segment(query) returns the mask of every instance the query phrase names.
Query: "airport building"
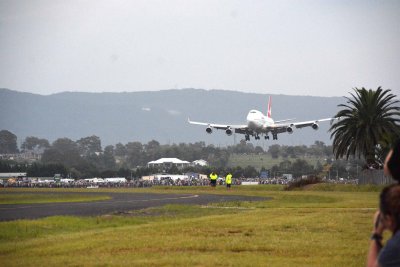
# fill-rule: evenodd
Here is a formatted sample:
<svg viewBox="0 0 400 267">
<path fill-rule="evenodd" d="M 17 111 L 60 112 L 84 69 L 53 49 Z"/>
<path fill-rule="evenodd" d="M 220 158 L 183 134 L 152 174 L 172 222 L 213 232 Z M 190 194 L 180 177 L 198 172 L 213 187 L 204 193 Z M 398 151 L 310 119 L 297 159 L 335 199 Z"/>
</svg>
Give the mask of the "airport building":
<svg viewBox="0 0 400 267">
<path fill-rule="evenodd" d="M 19 172 L 17 173 L 0 173 L 0 179 L 19 178 L 23 178 L 27 176 L 27 173 L 25 172 Z"/>
<path fill-rule="evenodd" d="M 7 182 L 11 183 L 15 183 L 17 180 L 18 179 L 22 178 L 26 178 L 27 174 L 27 173 L 20 172 L 18 173 L 0 173 L 0 184 L 2 185 Z"/>
<path fill-rule="evenodd" d="M 11 160 L 19 162 L 24 162 L 26 161 L 31 162 L 35 162 L 41 159 L 42 153 L 31 151 L 27 151 L 25 152 L 13 154 L 0 154 L 0 159 Z"/>
</svg>

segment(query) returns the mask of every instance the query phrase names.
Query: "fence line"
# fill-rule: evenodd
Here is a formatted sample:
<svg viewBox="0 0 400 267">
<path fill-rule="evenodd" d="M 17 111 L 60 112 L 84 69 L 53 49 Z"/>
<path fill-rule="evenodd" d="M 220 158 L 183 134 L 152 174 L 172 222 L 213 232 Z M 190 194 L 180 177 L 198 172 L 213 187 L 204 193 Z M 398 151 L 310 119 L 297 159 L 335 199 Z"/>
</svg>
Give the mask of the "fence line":
<svg viewBox="0 0 400 267">
<path fill-rule="evenodd" d="M 395 182 L 391 177 L 389 177 L 385 176 L 383 170 L 367 169 L 369 170 L 364 170 L 359 174 L 358 179 L 358 183 L 361 184 L 367 184 L 384 185 L 391 184 Z"/>
</svg>

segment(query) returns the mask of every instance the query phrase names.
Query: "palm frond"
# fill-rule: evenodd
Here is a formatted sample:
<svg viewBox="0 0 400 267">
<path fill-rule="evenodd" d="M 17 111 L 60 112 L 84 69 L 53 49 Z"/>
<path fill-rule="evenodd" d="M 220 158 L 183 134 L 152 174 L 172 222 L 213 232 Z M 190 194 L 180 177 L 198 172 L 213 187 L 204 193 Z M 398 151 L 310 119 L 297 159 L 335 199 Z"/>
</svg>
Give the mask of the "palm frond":
<svg viewBox="0 0 400 267">
<path fill-rule="evenodd" d="M 375 160 L 376 146 L 384 142 L 388 135 L 393 136 L 393 135 L 400 136 L 400 107 L 397 105 L 400 101 L 395 99 L 396 96 L 392 94 L 390 89 L 383 90 L 380 86 L 375 90 L 370 89 L 368 90 L 363 87 L 361 89 L 357 88 L 353 88 L 353 92 L 350 92 L 351 97 L 345 97 L 347 103 L 337 105 L 341 108 L 334 117 L 340 117 L 340 120 L 332 124 L 329 130 L 333 139 L 333 151 L 336 158 L 346 157 L 347 159 L 351 156 L 363 157 L 370 163 Z"/>
</svg>

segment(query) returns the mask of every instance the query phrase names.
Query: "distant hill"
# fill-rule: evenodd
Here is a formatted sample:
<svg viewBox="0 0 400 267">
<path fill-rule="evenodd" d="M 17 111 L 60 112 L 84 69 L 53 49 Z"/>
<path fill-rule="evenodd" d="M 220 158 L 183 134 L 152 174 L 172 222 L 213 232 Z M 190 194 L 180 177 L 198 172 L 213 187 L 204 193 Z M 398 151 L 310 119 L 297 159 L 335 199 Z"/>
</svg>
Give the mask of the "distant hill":
<svg viewBox="0 0 400 267">
<path fill-rule="evenodd" d="M 188 116 L 193 120 L 221 123 L 244 124 L 249 109 L 256 109 L 266 112 L 269 94 L 259 94 L 220 90 L 185 89 L 179 90 L 167 90 L 152 92 L 106 93 L 95 93 L 65 92 L 46 96 L 35 94 L 19 92 L 6 89 L 0 89 L 0 130 L 6 129 L 16 134 L 20 144 L 28 135 L 47 139 L 51 142 L 58 138 L 65 137 L 75 140 L 88 136 L 96 135 L 101 138 L 103 146 L 120 142 L 124 144 L 131 141 L 139 141 L 145 143 L 153 139 L 158 141 L 162 144 L 171 143 L 192 143 L 200 141 L 221 146 L 231 145 L 242 140 L 243 135 L 226 136 L 224 131 L 215 131 L 210 135 L 205 133 L 205 127 L 187 124 Z M 337 113 L 338 109 L 337 105 L 346 101 L 341 97 L 325 97 L 272 95 L 272 117 L 276 120 L 291 118 L 298 120 L 307 120 L 331 117 Z M 317 140 L 330 144 L 329 123 L 320 124 L 321 128 L 317 131 L 310 129 L 295 129 L 294 134 L 280 134 L 278 141 L 252 140 L 254 145 L 260 145 L 265 148 L 270 144 L 301 145 L 311 145 Z"/>
</svg>

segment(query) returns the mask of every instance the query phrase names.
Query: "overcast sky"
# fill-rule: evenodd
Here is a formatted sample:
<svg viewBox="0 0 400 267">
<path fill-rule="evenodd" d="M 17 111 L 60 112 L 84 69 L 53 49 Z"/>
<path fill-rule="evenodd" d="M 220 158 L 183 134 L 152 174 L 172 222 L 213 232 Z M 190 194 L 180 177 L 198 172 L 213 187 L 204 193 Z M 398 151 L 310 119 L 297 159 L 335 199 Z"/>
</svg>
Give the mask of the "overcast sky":
<svg viewBox="0 0 400 267">
<path fill-rule="evenodd" d="M 148 0 L 88 0 L 84 1 L 66 0 L 0 0 L 0 88 L 43 94 L 67 91 L 103 92 L 140 91 L 189 88 L 220 89 L 248 92 L 296 95 L 343 96 L 356 87 L 392 89 L 396 95 L 400 95 L 400 1 L 361 0 L 357 1 L 323 0 L 319 1 L 203 0 L 162 0 L 158 1 Z"/>
</svg>

